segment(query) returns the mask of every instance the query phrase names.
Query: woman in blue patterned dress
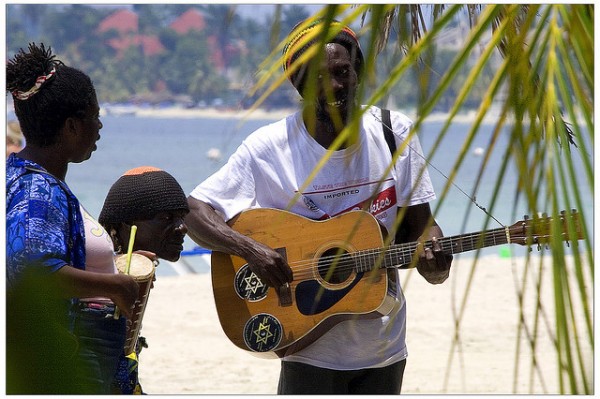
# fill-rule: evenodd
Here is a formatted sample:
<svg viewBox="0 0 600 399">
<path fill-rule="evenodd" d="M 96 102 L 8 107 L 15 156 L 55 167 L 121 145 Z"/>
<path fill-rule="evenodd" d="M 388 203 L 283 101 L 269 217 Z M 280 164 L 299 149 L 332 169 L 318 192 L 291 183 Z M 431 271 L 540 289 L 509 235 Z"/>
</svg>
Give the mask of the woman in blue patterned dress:
<svg viewBox="0 0 600 399">
<path fill-rule="evenodd" d="M 79 202 L 65 182 L 69 163 L 80 163 L 90 158 L 100 137 L 99 107 L 93 83 L 86 74 L 55 59 L 50 48 L 31 43 L 26 53 L 23 49 L 7 62 L 7 89 L 12 95 L 16 115 L 27 143 L 20 152 L 11 154 L 6 163 L 6 225 L 7 331 L 7 393 L 98 393 L 85 380 L 97 377 L 85 372 L 87 364 L 81 362 L 82 343 L 73 332 L 80 315 L 78 298 L 105 297 L 121 309 L 123 316 L 130 316 L 139 288 L 132 277 L 116 273 L 99 273 L 86 270 L 86 243 L 84 219 Z"/>
</svg>

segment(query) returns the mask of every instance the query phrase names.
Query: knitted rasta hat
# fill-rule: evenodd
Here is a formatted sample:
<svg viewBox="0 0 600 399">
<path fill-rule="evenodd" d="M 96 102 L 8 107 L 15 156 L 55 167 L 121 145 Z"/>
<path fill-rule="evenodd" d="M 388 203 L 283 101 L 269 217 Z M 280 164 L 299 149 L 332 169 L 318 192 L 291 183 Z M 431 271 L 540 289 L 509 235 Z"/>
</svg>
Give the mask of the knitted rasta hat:
<svg viewBox="0 0 600 399">
<path fill-rule="evenodd" d="M 320 36 L 321 32 L 326 28 L 324 19 L 317 19 L 307 24 L 307 20 L 299 23 L 294 27 L 288 36 L 288 40 L 283 50 L 283 68 L 289 79 L 302 96 L 306 74 L 306 63 L 292 71 L 288 71 L 294 62 L 304 53 L 313 46 L 323 40 Z M 340 30 L 333 38 L 327 39 L 327 43 L 337 43 L 343 45 L 349 52 L 354 61 L 354 66 L 357 74 L 360 77 L 364 60 L 360 45 L 356 35 L 349 27 L 343 26 L 340 22 L 334 20 L 330 24 L 328 32 L 333 32 Z"/>
<path fill-rule="evenodd" d="M 157 213 L 164 211 L 189 210 L 186 197 L 179 183 L 169 173 L 154 167 L 145 166 L 132 169 L 126 172 L 112 185 L 106 198 L 98 220 L 103 226 L 136 220 L 145 220 L 153 218 Z"/>
</svg>

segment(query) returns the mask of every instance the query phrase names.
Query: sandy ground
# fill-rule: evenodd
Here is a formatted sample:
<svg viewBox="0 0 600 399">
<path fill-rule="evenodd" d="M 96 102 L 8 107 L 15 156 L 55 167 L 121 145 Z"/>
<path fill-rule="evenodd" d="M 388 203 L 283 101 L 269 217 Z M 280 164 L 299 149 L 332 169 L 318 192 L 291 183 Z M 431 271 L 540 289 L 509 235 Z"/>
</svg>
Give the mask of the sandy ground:
<svg viewBox="0 0 600 399">
<path fill-rule="evenodd" d="M 532 274 L 538 274 L 539 261 L 527 268 L 524 259 L 510 259 L 492 255 L 480 258 L 474 270 L 472 258 L 456 258 L 450 279 L 442 285 L 431 286 L 415 271 L 400 271 L 407 301 L 408 319 L 407 343 L 409 352 L 403 387 L 403 394 L 468 393 L 472 394 L 559 393 L 556 353 L 547 331 L 555 331 L 552 284 L 549 262 L 543 263 L 540 295 L 548 321 L 539 322 L 535 350 L 536 369 L 532 366 L 534 357 L 524 330 L 518 328 L 519 317 L 518 294 L 522 281 L 529 281 L 523 295 L 524 317 L 529 335 L 535 331 L 534 305 L 537 297 Z M 191 274 L 183 276 L 160 278 L 151 293 L 143 322 L 143 333 L 150 346 L 141 353 L 140 378 L 145 391 L 151 394 L 276 394 L 280 361 L 256 357 L 232 344 L 222 331 L 215 308 L 209 274 Z M 593 361 L 593 351 L 584 347 L 584 360 L 589 366 Z M 463 300 L 467 306 L 461 311 Z M 458 333 L 455 324 L 461 324 Z"/>
</svg>

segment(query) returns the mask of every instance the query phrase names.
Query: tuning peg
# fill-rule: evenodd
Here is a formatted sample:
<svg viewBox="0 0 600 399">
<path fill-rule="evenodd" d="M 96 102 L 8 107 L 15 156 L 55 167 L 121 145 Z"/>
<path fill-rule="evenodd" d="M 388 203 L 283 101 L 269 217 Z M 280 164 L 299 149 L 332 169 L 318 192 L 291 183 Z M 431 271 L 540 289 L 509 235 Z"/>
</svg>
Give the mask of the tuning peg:
<svg viewBox="0 0 600 399">
<path fill-rule="evenodd" d="M 525 214 L 523 218 L 524 220 L 528 220 L 529 219 L 529 215 Z"/>
</svg>

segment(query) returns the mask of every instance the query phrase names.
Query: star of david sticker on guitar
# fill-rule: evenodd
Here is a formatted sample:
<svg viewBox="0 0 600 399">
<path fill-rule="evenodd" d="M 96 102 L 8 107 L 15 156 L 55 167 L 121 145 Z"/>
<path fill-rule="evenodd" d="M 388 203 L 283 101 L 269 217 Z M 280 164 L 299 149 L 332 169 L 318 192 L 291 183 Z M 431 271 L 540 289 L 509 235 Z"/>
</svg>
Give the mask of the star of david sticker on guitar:
<svg viewBox="0 0 600 399">
<path fill-rule="evenodd" d="M 267 352 L 276 348 L 280 343 L 282 335 L 282 329 L 281 324 L 274 316 L 267 314 L 258 314 L 249 319 L 244 328 L 244 341 L 247 347 L 252 350 L 258 352 Z"/>
<path fill-rule="evenodd" d="M 251 301 L 258 301 L 264 298 L 267 294 L 268 288 L 249 268 L 247 264 L 246 264 L 237 271 L 235 277 L 235 291 L 239 298 Z"/>
</svg>

